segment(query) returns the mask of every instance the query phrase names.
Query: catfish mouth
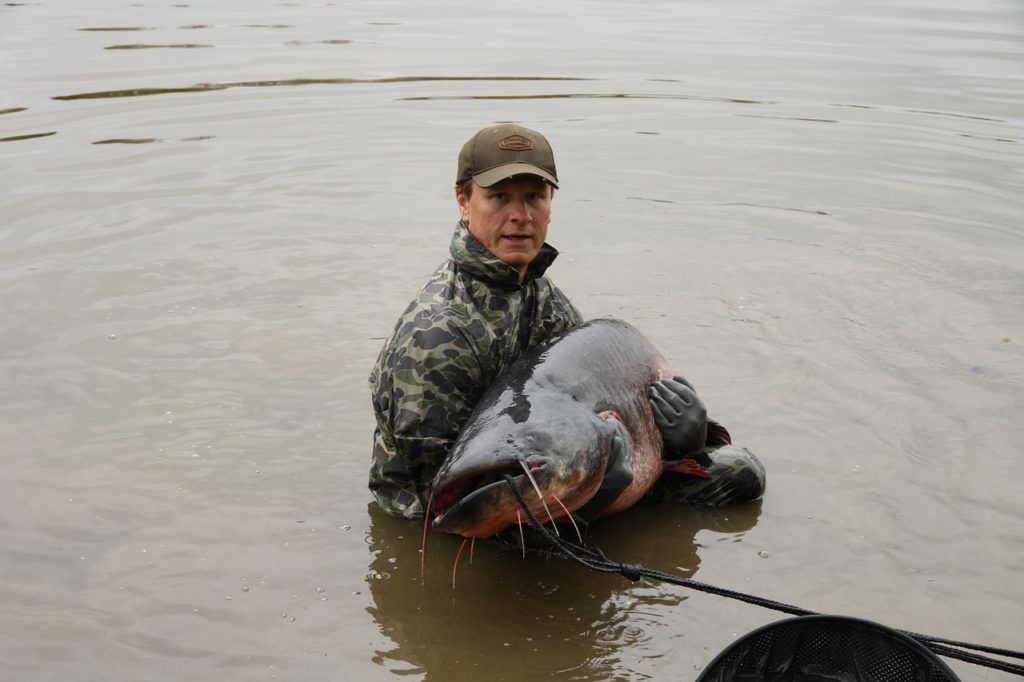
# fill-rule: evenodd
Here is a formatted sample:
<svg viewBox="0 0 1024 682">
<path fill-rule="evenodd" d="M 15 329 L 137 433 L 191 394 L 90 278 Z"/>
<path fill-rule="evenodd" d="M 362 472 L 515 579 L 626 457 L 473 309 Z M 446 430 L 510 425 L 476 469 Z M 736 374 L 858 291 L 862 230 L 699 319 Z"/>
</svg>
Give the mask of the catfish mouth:
<svg viewBox="0 0 1024 682">
<path fill-rule="evenodd" d="M 516 514 L 521 508 L 515 495 L 510 488 L 510 484 L 524 496 L 533 491 L 533 485 L 525 476 L 524 465 L 528 469 L 542 491 L 550 476 L 545 475 L 546 459 L 539 458 L 528 461 L 518 460 L 494 464 L 482 470 L 471 471 L 443 482 L 433 493 L 431 501 L 432 526 L 436 529 L 470 537 L 486 537 L 516 522 Z"/>
</svg>

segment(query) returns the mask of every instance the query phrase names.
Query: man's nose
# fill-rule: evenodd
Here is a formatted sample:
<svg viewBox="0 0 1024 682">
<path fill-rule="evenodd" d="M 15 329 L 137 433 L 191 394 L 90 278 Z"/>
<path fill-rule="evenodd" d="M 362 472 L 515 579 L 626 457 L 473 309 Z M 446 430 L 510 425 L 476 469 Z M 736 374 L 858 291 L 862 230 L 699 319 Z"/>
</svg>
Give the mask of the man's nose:
<svg viewBox="0 0 1024 682">
<path fill-rule="evenodd" d="M 512 213 L 511 214 L 512 219 L 522 222 L 530 221 L 531 215 L 529 204 L 525 197 L 523 198 L 518 198 L 513 200 L 511 208 Z"/>
</svg>

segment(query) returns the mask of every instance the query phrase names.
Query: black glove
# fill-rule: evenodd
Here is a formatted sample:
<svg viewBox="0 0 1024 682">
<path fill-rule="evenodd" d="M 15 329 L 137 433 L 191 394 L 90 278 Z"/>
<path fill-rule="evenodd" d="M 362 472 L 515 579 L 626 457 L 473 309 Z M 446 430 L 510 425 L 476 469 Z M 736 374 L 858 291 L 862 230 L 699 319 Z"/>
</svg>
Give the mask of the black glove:
<svg viewBox="0 0 1024 682">
<path fill-rule="evenodd" d="M 683 377 L 678 376 L 653 384 L 649 391 L 654 420 L 662 434 L 665 444 L 664 458 L 670 460 L 681 459 L 695 454 L 701 451 L 705 445 L 707 434 L 707 416 L 705 406 L 691 385 Z"/>
</svg>

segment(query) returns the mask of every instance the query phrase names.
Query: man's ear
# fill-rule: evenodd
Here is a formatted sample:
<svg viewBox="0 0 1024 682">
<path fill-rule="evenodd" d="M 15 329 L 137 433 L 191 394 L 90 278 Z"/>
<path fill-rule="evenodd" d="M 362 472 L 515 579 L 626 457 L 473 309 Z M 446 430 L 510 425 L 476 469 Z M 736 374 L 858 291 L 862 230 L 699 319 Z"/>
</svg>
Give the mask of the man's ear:
<svg viewBox="0 0 1024 682">
<path fill-rule="evenodd" d="M 468 227 L 469 221 L 469 197 L 464 192 L 461 186 L 455 186 L 455 196 L 457 204 L 459 208 L 460 218 Z"/>
</svg>

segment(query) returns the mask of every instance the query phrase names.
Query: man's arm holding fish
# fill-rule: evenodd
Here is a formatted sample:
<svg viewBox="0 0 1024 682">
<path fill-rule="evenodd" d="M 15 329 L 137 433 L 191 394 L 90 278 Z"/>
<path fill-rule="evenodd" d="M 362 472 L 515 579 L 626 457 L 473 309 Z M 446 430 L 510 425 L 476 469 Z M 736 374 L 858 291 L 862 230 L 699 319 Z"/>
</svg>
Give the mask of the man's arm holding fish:
<svg viewBox="0 0 1024 682">
<path fill-rule="evenodd" d="M 763 493 L 765 486 L 765 470 L 758 458 L 746 448 L 734 445 L 727 429 L 716 421 L 709 419 L 703 402 L 687 379 L 677 376 L 652 385 L 649 392 L 654 420 L 665 441 L 666 472 L 648 494 L 650 498 L 661 501 L 716 506 L 755 499 Z"/>
<path fill-rule="evenodd" d="M 654 420 L 662 434 L 665 444 L 665 460 L 686 459 L 703 450 L 707 435 L 707 412 L 703 402 L 690 383 L 683 377 L 677 376 L 652 385 L 649 392 Z"/>
<path fill-rule="evenodd" d="M 377 423 L 373 441 L 373 460 L 371 465 L 369 486 L 381 507 L 390 514 L 411 519 L 422 518 L 432 479 L 440 463 L 446 456 L 483 390 L 483 371 L 474 360 L 479 350 L 470 348 L 470 338 L 453 319 L 445 319 L 397 336 L 379 360 L 371 375 L 372 400 Z M 437 328 L 443 328 L 455 339 L 441 346 L 428 337 Z M 450 352 L 457 346 L 460 352 Z"/>
</svg>

